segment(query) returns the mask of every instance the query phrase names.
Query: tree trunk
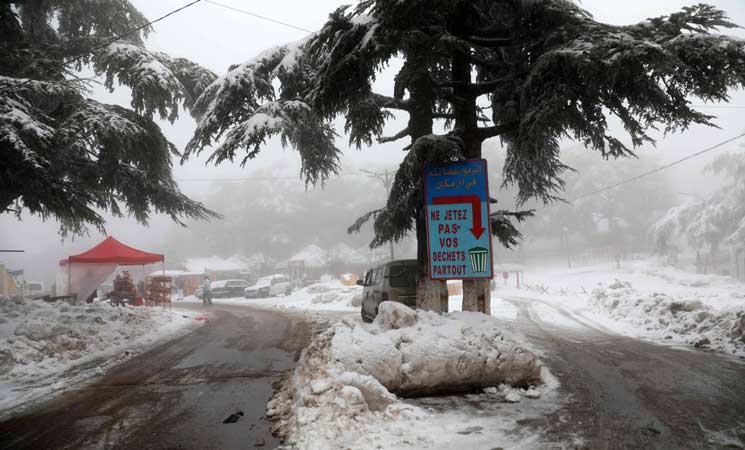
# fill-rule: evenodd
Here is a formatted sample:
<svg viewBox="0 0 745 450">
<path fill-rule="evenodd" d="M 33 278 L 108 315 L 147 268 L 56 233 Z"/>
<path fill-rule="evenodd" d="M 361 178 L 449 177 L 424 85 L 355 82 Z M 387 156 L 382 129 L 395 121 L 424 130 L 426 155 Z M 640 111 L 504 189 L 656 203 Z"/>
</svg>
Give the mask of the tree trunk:
<svg viewBox="0 0 745 450">
<path fill-rule="evenodd" d="M 423 184 L 419 189 L 419 198 L 417 203 L 416 220 L 417 255 L 417 294 L 416 305 L 418 309 L 429 310 L 440 313 L 447 312 L 447 289 L 444 281 L 430 279 L 425 208 L 424 189 Z M 412 142 L 421 137 L 432 134 L 433 112 L 433 90 L 432 81 L 428 70 L 429 62 L 427 58 L 428 53 L 431 49 L 425 41 L 420 49 L 414 44 L 407 55 L 408 61 L 422 68 L 420 76 L 416 77 L 409 86 L 411 107 L 408 127 L 409 126 Z"/>
<path fill-rule="evenodd" d="M 453 107 L 455 114 L 455 128 L 459 130 L 464 141 L 464 156 L 469 159 L 481 159 L 481 140 L 478 134 L 478 121 L 476 99 L 476 95 L 471 92 L 469 88 L 471 81 L 471 63 L 469 54 L 457 52 L 453 56 L 451 69 L 453 81 L 457 83 L 453 92 L 455 99 Z M 463 292 L 462 311 L 475 311 L 490 314 L 490 299 L 489 280 L 483 279 L 463 280 Z"/>
</svg>

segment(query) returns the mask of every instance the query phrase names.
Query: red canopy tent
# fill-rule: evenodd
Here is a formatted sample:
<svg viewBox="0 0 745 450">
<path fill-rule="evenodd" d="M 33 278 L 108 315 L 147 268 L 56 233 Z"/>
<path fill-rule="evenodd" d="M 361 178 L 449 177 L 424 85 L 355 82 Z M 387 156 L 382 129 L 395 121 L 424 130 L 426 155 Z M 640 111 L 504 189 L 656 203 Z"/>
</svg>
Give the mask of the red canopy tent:
<svg viewBox="0 0 745 450">
<path fill-rule="evenodd" d="M 66 259 L 60 261 L 60 265 L 64 265 L 70 263 L 115 263 L 119 265 L 142 265 L 160 262 L 164 262 L 164 255 L 146 252 L 133 248 L 122 243 L 110 235 L 103 241 L 94 247 L 80 254 L 71 256 Z"/>
<path fill-rule="evenodd" d="M 126 245 L 110 236 L 94 247 L 82 253 L 74 255 L 60 261 L 56 279 L 57 295 L 68 295 L 77 294 L 79 300 L 85 300 L 120 266 L 145 265 L 159 262 L 164 263 L 164 255 L 146 252 Z"/>
</svg>

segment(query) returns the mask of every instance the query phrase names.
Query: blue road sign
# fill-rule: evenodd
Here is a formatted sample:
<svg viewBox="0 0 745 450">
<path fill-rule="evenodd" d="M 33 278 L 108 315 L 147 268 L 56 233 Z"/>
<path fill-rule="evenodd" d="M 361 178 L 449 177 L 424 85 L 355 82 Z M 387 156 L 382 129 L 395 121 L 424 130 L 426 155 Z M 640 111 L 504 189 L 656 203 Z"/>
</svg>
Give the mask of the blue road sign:
<svg viewBox="0 0 745 450">
<path fill-rule="evenodd" d="M 487 166 L 486 160 L 480 159 L 446 164 L 432 164 L 425 167 L 425 186 L 430 278 L 435 279 L 463 279 L 492 278 L 492 252 L 489 225 L 489 204 Z"/>
</svg>

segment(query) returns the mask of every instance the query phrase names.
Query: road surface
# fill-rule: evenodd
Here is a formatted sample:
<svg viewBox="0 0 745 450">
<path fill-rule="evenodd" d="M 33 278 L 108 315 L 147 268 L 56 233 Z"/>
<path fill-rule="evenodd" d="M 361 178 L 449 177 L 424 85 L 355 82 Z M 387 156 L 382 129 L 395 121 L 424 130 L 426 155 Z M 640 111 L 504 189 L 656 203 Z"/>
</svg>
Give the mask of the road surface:
<svg viewBox="0 0 745 450">
<path fill-rule="evenodd" d="M 720 354 L 656 344 L 614 334 L 567 310 L 538 300 L 514 297 L 505 299 L 519 309 L 515 326 L 544 351 L 544 360 L 559 380 L 566 402 L 559 410 L 530 424 L 543 431 L 550 442 L 566 442 L 570 436 L 581 437 L 583 442 L 575 448 L 598 450 L 628 449 L 653 450 L 745 449 L 745 366 L 741 360 Z M 544 322 L 537 310 L 545 312 L 548 307 L 559 320 Z"/>
<path fill-rule="evenodd" d="M 132 449 L 145 450 L 217 450 L 273 448 L 278 444 L 265 417 L 265 407 L 273 392 L 272 385 L 287 370 L 293 367 L 297 356 L 313 330 L 308 322 L 277 313 L 217 304 L 210 311 L 214 319 L 194 332 L 132 359 L 117 367 L 95 384 L 69 392 L 23 415 L 0 423 L 0 449 L 15 450 L 97 449 L 104 450 Z M 224 420 L 235 413 L 237 422 L 224 424 Z"/>
<path fill-rule="evenodd" d="M 94 385 L 67 393 L 21 416 L 0 423 L 0 449 L 68 449 L 217 450 L 273 448 L 278 444 L 264 416 L 265 406 L 272 393 L 272 384 L 291 366 L 313 331 L 310 323 L 279 313 L 216 304 L 212 311 L 216 318 L 194 333 L 168 343 L 118 366 Z M 619 336 L 557 306 L 525 298 L 507 298 L 520 311 L 513 325 L 542 350 L 544 361 L 561 382 L 562 406 L 519 421 L 520 433 L 541 433 L 548 444 L 539 449 L 633 450 L 745 449 L 745 366 L 742 361 L 719 354 L 675 348 Z M 223 424 L 223 420 L 240 410 L 243 414 L 236 423 Z M 548 323 L 541 319 L 550 308 L 555 319 Z"/>
</svg>

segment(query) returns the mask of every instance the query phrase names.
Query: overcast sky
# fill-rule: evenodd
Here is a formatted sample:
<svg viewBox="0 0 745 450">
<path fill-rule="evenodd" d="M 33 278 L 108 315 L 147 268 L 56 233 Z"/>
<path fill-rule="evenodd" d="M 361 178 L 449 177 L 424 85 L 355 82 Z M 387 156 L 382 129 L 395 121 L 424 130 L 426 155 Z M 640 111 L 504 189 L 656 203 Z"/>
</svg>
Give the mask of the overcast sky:
<svg viewBox="0 0 745 450">
<path fill-rule="evenodd" d="M 209 68 L 222 75 L 231 64 L 240 63 L 267 48 L 304 37 L 308 33 L 223 8 L 203 1 L 156 24 L 147 44 L 149 48 L 165 52 L 173 56 L 188 58 Z M 0 217 L 0 248 L 23 248 L 28 251 L 24 255 L 0 255 L 12 267 L 36 266 L 33 262 L 42 258 L 50 263 L 64 255 L 82 250 L 99 241 L 102 237 L 95 232 L 89 237 L 63 242 L 57 237 L 58 225 L 53 222 L 42 223 L 39 218 L 29 218 L 20 223 L 8 215 Z M 174 170 L 184 192 L 198 199 L 204 199 L 212 183 L 201 181 L 186 181 L 194 178 L 205 179 L 247 177 L 254 173 L 270 171 L 284 175 L 297 175 L 300 166 L 298 155 L 290 149 L 283 150 L 278 142 L 272 141 L 258 158 L 249 162 L 245 168 L 229 164 L 213 167 L 204 166 L 206 157 L 195 158 Z M 711 108 L 703 111 L 719 116 L 717 123 L 722 129 L 694 127 L 685 133 L 659 139 L 657 149 L 644 149 L 639 152 L 642 158 L 653 156 L 663 163 L 694 152 L 742 132 L 745 128 L 744 109 Z M 219 0 L 219 2 L 311 30 L 318 29 L 332 10 L 345 3 L 331 0 L 274 0 L 270 2 Z M 635 23 L 649 17 L 667 14 L 699 0 L 583 0 L 581 4 L 599 20 L 615 24 Z M 400 143 L 392 143 L 368 149 L 346 151 L 343 160 L 345 170 L 352 172 L 357 168 L 395 168 L 403 156 Z M 127 220 L 112 220 L 108 228 L 111 233 L 132 244 L 146 246 L 148 250 L 157 251 L 159 241 L 168 229 L 168 218 L 155 217 L 149 229 Z M 707 181 L 698 175 L 705 158 L 679 165 L 673 173 L 683 189 L 706 192 Z M 160 122 L 165 135 L 179 147 L 183 147 L 190 137 L 195 124 L 184 112 L 176 123 Z M 188 0 L 129 0 L 152 20 L 185 4 Z M 712 4 L 728 12 L 734 22 L 745 25 L 745 0 L 709 0 Z M 111 95 L 99 86 L 93 95 L 102 102 L 129 104 L 128 90 L 120 89 Z M 396 63 L 379 81 L 379 91 L 389 92 Z M 745 94 L 733 91 L 731 104 L 745 106 Z M 405 118 L 389 125 L 390 132 L 397 132 Z M 738 29 L 727 33 L 745 38 L 745 31 Z M 346 138 L 339 141 L 341 148 L 346 148 Z M 726 148 L 737 148 L 735 143 Z M 494 145 L 490 151 L 499 151 Z M 619 129 L 618 137 L 624 137 Z"/>
</svg>

